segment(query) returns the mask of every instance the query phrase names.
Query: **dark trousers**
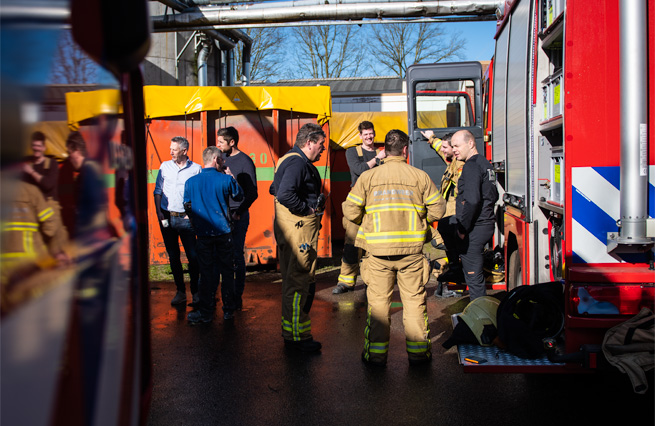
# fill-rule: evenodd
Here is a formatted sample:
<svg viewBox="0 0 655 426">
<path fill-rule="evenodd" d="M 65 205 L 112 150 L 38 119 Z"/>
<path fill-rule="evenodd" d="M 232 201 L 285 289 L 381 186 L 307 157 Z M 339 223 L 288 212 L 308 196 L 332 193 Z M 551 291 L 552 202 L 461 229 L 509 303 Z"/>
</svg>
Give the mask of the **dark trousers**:
<svg viewBox="0 0 655 426">
<path fill-rule="evenodd" d="M 168 254 L 171 269 L 177 290 L 177 291 L 185 293 L 185 287 L 182 264 L 180 258 L 180 250 L 179 241 L 181 241 L 188 261 L 190 280 L 190 289 L 192 294 L 196 294 L 198 291 L 199 271 L 196 253 L 196 237 L 193 228 L 189 219 L 185 219 L 181 217 L 171 216 L 168 211 L 163 211 L 165 219 L 169 219 L 169 227 L 163 227 L 160 221 L 160 227 L 166 250 Z"/>
<path fill-rule="evenodd" d="M 223 311 L 228 312 L 233 312 L 236 308 L 234 300 L 234 269 L 233 262 L 234 246 L 231 233 L 225 235 L 206 237 L 199 236 L 197 242 L 196 248 L 198 261 L 200 268 L 201 278 L 199 288 L 199 310 L 204 314 L 211 314 L 214 309 L 215 296 L 222 276 L 221 294 L 223 305 Z"/>
<path fill-rule="evenodd" d="M 440 219 L 438 229 L 444 241 L 449 262 L 457 263 L 459 257 L 461 258 L 462 266 L 466 283 L 468 287 L 471 301 L 486 294 L 486 288 L 483 270 L 483 255 L 484 247 L 492 237 L 494 232 L 494 223 L 487 224 L 475 225 L 470 233 L 466 234 L 464 239 L 459 238 L 457 231 L 458 226 L 454 216 L 451 216 Z"/>
<path fill-rule="evenodd" d="M 239 220 L 233 223 L 232 233 L 234 244 L 234 258 L 235 280 L 235 298 L 237 305 L 238 305 L 244 291 L 245 286 L 246 266 L 244 251 L 246 235 L 248 229 L 250 216 L 248 210 L 241 215 Z"/>
</svg>

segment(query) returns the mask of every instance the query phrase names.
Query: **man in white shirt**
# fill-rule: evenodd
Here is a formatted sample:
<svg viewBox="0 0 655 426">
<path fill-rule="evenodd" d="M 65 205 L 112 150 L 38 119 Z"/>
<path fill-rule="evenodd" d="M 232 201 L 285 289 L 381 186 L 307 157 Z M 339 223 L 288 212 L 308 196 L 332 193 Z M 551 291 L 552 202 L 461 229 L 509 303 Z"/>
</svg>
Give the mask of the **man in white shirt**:
<svg viewBox="0 0 655 426">
<path fill-rule="evenodd" d="M 171 139 L 170 152 L 172 159 L 161 164 L 158 174 L 154 193 L 155 207 L 177 291 L 171 302 L 172 306 L 186 304 L 187 300 L 183 272 L 180 256 L 179 240 L 181 240 L 189 265 L 190 287 L 194 305 L 199 301 L 198 289 L 199 271 L 196 253 L 196 238 L 193 228 L 184 208 L 183 201 L 185 183 L 191 177 L 201 172 L 202 168 L 199 164 L 193 163 L 187 156 L 189 144 L 185 138 L 177 136 Z"/>
</svg>

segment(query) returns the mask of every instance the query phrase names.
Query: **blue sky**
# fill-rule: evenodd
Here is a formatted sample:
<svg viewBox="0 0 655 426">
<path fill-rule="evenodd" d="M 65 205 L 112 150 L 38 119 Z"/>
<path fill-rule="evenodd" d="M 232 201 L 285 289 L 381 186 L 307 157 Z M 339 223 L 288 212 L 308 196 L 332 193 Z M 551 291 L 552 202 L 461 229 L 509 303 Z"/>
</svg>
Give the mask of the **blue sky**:
<svg viewBox="0 0 655 426">
<path fill-rule="evenodd" d="M 482 22 L 470 22 L 448 23 L 443 24 L 448 30 L 452 29 L 461 31 L 461 36 L 467 40 L 466 54 L 467 54 L 466 60 L 475 61 L 481 61 L 490 60 L 494 53 L 494 48 L 495 42 L 494 37 L 496 29 L 496 21 L 484 21 Z"/>
</svg>

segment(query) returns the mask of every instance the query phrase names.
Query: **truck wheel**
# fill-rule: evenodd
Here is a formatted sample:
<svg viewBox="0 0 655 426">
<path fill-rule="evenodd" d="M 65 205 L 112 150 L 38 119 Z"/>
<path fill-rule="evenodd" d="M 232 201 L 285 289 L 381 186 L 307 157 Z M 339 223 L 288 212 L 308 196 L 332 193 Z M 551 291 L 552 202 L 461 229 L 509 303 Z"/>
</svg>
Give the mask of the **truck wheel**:
<svg viewBox="0 0 655 426">
<path fill-rule="evenodd" d="M 522 268 L 520 254 L 519 250 L 515 250 L 510 256 L 508 268 L 507 285 L 507 290 L 509 291 L 517 287 L 522 285 Z"/>
</svg>

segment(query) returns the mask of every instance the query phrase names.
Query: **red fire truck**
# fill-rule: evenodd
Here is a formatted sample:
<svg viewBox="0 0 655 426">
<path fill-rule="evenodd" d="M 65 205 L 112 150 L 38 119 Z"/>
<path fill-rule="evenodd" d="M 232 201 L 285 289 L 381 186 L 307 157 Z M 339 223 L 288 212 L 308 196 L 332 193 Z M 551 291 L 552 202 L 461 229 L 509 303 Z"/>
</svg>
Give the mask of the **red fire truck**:
<svg viewBox="0 0 655 426">
<path fill-rule="evenodd" d="M 521 360 L 520 366 L 510 361 L 466 366 L 469 371 L 550 371 L 558 369 L 596 368 L 601 340 L 608 329 L 637 314 L 643 306 L 653 309 L 655 297 L 655 269 L 653 265 L 655 232 L 655 135 L 651 129 L 655 121 L 655 9 L 651 2 L 607 0 L 591 3 L 573 0 L 518 0 L 507 2 L 498 22 L 495 54 L 485 83 L 473 64 L 416 65 L 407 72 L 409 130 L 413 141 L 422 141 L 421 130 L 432 129 L 439 136 L 465 127 L 476 136 L 478 151 L 489 158 L 497 173 L 500 198 L 498 208 L 498 229 L 494 241 L 504 249 L 507 291 L 521 285 L 562 280 L 564 285 L 565 317 L 559 363 L 545 362 L 536 367 Z M 448 85 L 474 89 L 474 115 L 468 124 L 459 119 L 439 128 L 420 118 L 437 104 L 426 102 L 424 89 Z M 413 143 L 411 161 L 438 179 L 445 166 L 425 143 Z M 449 113 L 455 110 L 454 100 L 448 102 Z M 489 103 L 482 108 L 482 97 Z"/>
</svg>

